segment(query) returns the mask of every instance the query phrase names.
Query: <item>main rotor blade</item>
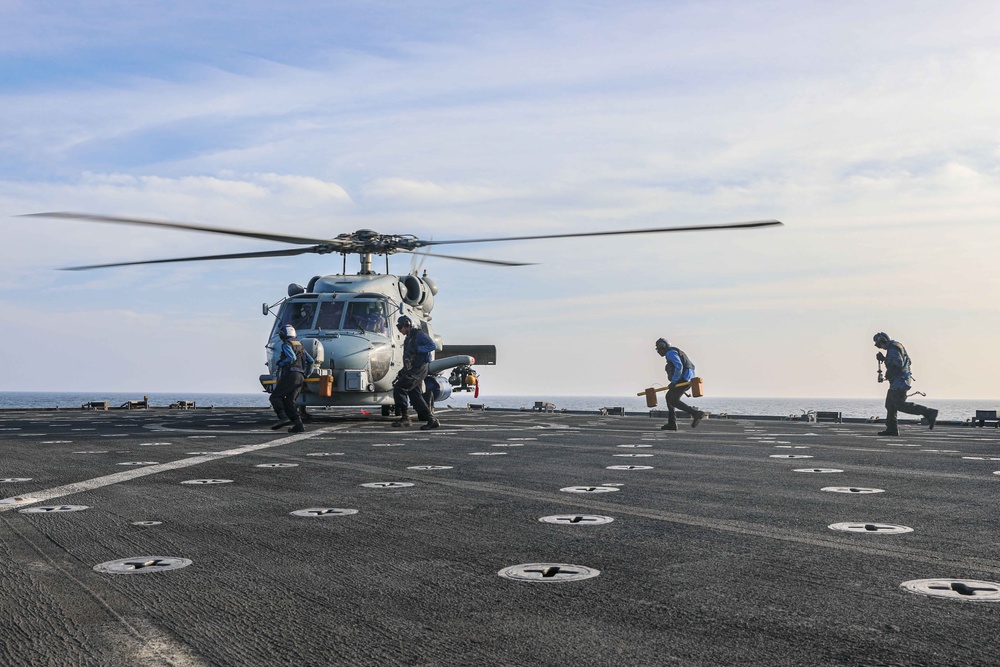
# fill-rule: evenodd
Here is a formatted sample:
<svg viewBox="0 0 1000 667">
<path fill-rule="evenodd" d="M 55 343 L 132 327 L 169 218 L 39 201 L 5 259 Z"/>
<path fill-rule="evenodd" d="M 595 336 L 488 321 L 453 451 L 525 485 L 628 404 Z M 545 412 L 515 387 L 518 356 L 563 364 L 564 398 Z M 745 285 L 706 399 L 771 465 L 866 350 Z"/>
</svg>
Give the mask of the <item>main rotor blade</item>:
<svg viewBox="0 0 1000 667">
<path fill-rule="evenodd" d="M 477 263 L 502 266 L 523 266 L 536 265 L 532 263 L 524 263 L 498 260 L 494 260 L 456 256 L 427 253 L 419 253 L 425 257 L 432 257 L 449 259 Z"/>
<path fill-rule="evenodd" d="M 419 242 L 421 246 L 448 244 L 493 242 L 507 241 L 583 237 L 621 235 L 673 232 L 718 230 L 765 227 L 772 226 L 783 226 L 782 222 L 775 220 L 763 220 L 755 221 L 709 225 L 698 225 L 611 231 L 575 233 L 510 237 L 505 237 L 478 239 L 467 239 Z"/>
<path fill-rule="evenodd" d="M 218 255 L 152 260 L 69 267 L 65 267 L 59 270 L 72 271 L 77 271 L 125 266 L 181 262 L 208 260 L 289 256 L 298 255 L 318 251 L 312 247 L 311 248 L 291 249 Z"/>
<path fill-rule="evenodd" d="M 308 238 L 288 235 L 229 229 L 184 223 L 133 218 L 70 212 L 44 212 L 42 213 L 25 214 L 17 217 L 35 217 L 102 222 L 122 224 L 148 226 L 180 229 L 260 239 L 293 244 L 306 244 L 313 245 L 317 244 L 338 245 L 337 240 Z"/>
</svg>

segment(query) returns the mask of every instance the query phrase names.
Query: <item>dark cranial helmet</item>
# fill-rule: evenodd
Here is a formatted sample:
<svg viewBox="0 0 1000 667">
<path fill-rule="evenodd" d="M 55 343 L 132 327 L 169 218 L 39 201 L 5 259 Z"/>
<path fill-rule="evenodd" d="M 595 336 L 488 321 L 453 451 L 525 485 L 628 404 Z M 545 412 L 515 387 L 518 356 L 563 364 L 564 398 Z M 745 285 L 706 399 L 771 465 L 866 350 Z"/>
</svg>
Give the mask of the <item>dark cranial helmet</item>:
<svg viewBox="0 0 1000 667">
<path fill-rule="evenodd" d="M 884 332 L 879 332 L 873 336 L 873 341 L 876 346 L 883 345 L 888 345 L 890 339 L 888 335 Z"/>
<path fill-rule="evenodd" d="M 669 344 L 667 340 L 663 338 L 659 338 L 655 343 L 655 347 L 658 351 L 661 350 L 665 350 L 669 348 Z"/>
<path fill-rule="evenodd" d="M 396 324 L 397 328 L 400 328 L 405 326 L 412 327 L 412 321 L 410 317 L 404 315 L 399 317 Z"/>
</svg>

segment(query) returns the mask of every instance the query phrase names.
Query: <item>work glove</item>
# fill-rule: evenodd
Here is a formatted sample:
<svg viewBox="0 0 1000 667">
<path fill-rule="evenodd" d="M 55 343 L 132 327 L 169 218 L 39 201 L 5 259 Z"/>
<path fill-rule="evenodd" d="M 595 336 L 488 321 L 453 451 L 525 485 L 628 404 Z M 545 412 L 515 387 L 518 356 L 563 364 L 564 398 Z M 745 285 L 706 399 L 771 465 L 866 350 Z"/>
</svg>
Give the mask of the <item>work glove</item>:
<svg viewBox="0 0 1000 667">
<path fill-rule="evenodd" d="M 884 354 L 880 352 L 876 354 L 876 359 L 881 362 L 885 362 L 886 358 Z"/>
</svg>

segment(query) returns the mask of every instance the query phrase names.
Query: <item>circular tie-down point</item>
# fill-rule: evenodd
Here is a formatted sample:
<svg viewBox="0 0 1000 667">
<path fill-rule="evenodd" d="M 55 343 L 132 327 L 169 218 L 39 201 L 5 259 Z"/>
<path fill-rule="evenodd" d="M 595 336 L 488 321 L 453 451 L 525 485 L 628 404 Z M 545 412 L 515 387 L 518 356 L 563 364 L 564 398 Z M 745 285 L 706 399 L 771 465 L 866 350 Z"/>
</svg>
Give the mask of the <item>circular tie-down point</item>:
<svg viewBox="0 0 1000 667">
<path fill-rule="evenodd" d="M 874 534 L 900 534 L 913 532 L 912 528 L 907 526 L 901 525 L 882 523 L 842 522 L 829 525 L 828 528 L 835 531 Z"/>
<path fill-rule="evenodd" d="M 575 525 L 602 525 L 615 521 L 612 517 L 597 515 L 554 515 L 542 517 L 538 521 L 552 524 Z"/>
<path fill-rule="evenodd" d="M 192 485 L 222 484 L 231 483 L 235 480 L 227 479 L 195 479 L 183 481 L 179 484 Z"/>
<path fill-rule="evenodd" d="M 155 465 L 159 462 L 145 461 L 136 461 L 132 462 L 121 462 L 116 465 L 123 466 L 134 466 Z"/>
<path fill-rule="evenodd" d="M 453 469 L 453 466 L 437 465 L 419 465 L 415 466 L 410 466 L 406 469 L 417 470 L 422 470 L 426 471 L 431 470 L 440 470 Z"/>
<path fill-rule="evenodd" d="M 791 454 L 777 454 L 773 455 L 769 455 L 769 458 L 788 459 L 802 459 L 813 458 L 813 455 Z"/>
<path fill-rule="evenodd" d="M 845 472 L 841 469 L 829 468 L 805 468 L 801 469 L 794 469 L 793 472 L 812 473 L 827 474 L 836 473 L 840 473 Z"/>
<path fill-rule="evenodd" d="M 141 520 L 137 521 L 131 522 L 131 525 L 136 526 L 144 527 L 160 525 L 163 523 L 161 521 L 149 520 Z"/>
<path fill-rule="evenodd" d="M 570 493 L 607 493 L 620 491 L 620 489 L 616 487 L 604 485 L 597 486 L 573 486 L 561 488 L 560 491 Z"/>
<path fill-rule="evenodd" d="M 576 581 L 598 576 L 601 572 L 596 569 L 578 565 L 555 563 L 532 563 L 510 566 L 499 571 L 498 575 L 505 578 L 518 581 L 539 582 L 546 583 Z"/>
<path fill-rule="evenodd" d="M 264 464 L 258 464 L 254 467 L 265 468 L 283 468 L 298 467 L 299 464 L 295 463 L 268 463 Z"/>
<path fill-rule="evenodd" d="M 376 482 L 372 483 L 366 483 L 359 485 L 366 488 L 376 488 L 380 489 L 387 488 L 401 488 L 414 486 L 414 483 L 400 482 Z"/>
<path fill-rule="evenodd" d="M 0 483 L 19 483 L 24 482 L 31 481 L 32 478 L 4 478 L 0 479 Z"/>
<path fill-rule="evenodd" d="M 884 493 L 883 489 L 859 487 L 823 487 L 821 491 L 838 493 L 859 494 L 867 494 Z"/>
<path fill-rule="evenodd" d="M 290 515 L 303 517 L 316 518 L 339 517 L 357 514 L 359 510 L 355 509 L 331 508 L 307 508 L 290 512 Z"/>
<path fill-rule="evenodd" d="M 653 446 L 649 444 L 623 444 L 616 447 L 621 448 L 650 448 Z"/>
<path fill-rule="evenodd" d="M 171 570 L 182 568 L 192 564 L 192 560 L 183 558 L 156 556 L 142 556 L 131 558 L 126 558 L 107 562 L 96 565 L 93 569 L 98 572 L 108 574 L 146 574 Z"/>
<path fill-rule="evenodd" d="M 378 443 L 371 446 L 374 447 L 394 447 L 405 446 L 405 443 Z"/>
<path fill-rule="evenodd" d="M 1000 602 L 1000 583 L 974 580 L 942 579 L 922 579 L 908 581 L 901 584 L 901 588 L 913 593 L 934 597 L 940 597 L 965 602 Z"/>
<path fill-rule="evenodd" d="M 606 466 L 606 469 L 613 470 L 644 470 L 653 469 L 653 466 L 639 465 L 614 465 L 610 466 Z"/>
<path fill-rule="evenodd" d="M 306 456 L 320 457 L 321 456 L 341 456 L 345 454 L 341 452 L 315 452 L 313 453 L 307 453 Z"/>
<path fill-rule="evenodd" d="M 74 512 L 89 509 L 89 506 L 77 505 L 60 505 L 56 506 L 44 506 L 30 507 L 18 511 L 21 513 L 49 513 Z"/>
</svg>

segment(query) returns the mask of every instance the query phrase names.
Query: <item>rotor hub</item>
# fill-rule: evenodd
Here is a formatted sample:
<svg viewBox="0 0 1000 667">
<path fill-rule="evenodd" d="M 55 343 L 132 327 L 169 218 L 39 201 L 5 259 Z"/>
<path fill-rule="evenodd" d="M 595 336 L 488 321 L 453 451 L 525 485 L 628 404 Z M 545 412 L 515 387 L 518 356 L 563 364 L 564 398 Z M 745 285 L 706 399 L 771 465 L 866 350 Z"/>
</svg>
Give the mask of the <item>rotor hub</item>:
<svg viewBox="0 0 1000 667">
<path fill-rule="evenodd" d="M 364 229 L 339 235 L 334 240 L 335 244 L 330 246 L 332 250 L 346 254 L 365 254 L 386 255 L 404 251 L 410 251 L 422 246 L 418 238 L 412 235 L 398 235 L 382 234 L 373 230 Z"/>
</svg>

